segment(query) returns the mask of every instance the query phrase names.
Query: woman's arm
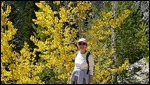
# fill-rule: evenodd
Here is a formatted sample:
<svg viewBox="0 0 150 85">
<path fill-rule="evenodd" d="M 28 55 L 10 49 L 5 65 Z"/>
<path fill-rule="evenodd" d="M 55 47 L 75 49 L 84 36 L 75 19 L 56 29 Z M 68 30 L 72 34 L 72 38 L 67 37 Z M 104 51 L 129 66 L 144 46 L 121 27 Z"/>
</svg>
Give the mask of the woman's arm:
<svg viewBox="0 0 150 85">
<path fill-rule="evenodd" d="M 89 58 L 89 64 L 90 76 L 90 84 L 92 82 L 94 71 L 93 73 L 94 67 L 94 60 L 92 55 L 90 55 Z"/>
</svg>

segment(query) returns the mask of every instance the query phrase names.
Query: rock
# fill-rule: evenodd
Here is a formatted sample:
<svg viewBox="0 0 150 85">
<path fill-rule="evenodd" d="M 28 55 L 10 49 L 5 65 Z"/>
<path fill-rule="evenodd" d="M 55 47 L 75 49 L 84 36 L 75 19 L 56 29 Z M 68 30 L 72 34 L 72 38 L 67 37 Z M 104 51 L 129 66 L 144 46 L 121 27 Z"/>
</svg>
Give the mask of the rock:
<svg viewBox="0 0 150 85">
<path fill-rule="evenodd" d="M 142 58 L 142 59 L 137 62 L 136 62 L 128 67 L 126 71 L 126 74 L 125 75 L 126 77 L 124 77 L 123 81 L 120 81 L 119 79 L 119 83 L 128 84 L 149 84 L 149 63 L 147 63 L 145 62 L 145 58 Z"/>
</svg>

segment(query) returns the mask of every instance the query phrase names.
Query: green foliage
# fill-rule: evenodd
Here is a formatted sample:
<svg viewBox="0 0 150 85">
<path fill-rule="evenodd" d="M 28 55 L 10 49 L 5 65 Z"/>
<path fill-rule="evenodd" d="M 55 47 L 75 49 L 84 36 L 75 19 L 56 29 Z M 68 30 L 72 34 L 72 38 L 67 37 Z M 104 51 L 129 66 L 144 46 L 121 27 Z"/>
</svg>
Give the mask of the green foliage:
<svg viewBox="0 0 150 85">
<path fill-rule="evenodd" d="M 42 71 L 43 72 L 38 73 L 38 75 L 43 82 L 45 82 L 45 84 L 62 84 L 63 83 L 62 80 L 61 80 L 56 77 L 60 74 L 55 73 L 52 68 L 46 67 L 44 67 Z"/>
<path fill-rule="evenodd" d="M 125 3 L 118 3 L 119 5 L 119 9 L 125 8 L 120 6 L 122 6 L 122 4 L 127 8 L 132 5 L 133 8 L 129 8 L 133 11 L 130 12 L 132 12 L 130 16 L 124 21 L 121 27 L 117 30 L 116 29 L 117 35 L 116 33 L 117 37 L 117 53 L 121 63 L 123 59 L 124 61 L 124 58 L 129 58 L 130 63 L 133 63 L 137 61 L 143 57 L 148 56 L 148 49 L 147 49 L 149 45 L 148 43 L 148 39 L 145 34 L 145 31 L 147 27 L 146 22 L 145 24 L 142 20 L 141 22 L 141 16 L 140 14 L 136 14 L 137 12 L 138 11 L 133 9 L 135 9 L 134 4 L 135 3 L 131 3 L 127 2 Z"/>
<path fill-rule="evenodd" d="M 35 26 L 33 23 L 32 25 L 35 31 L 34 33 L 33 31 L 33 33 L 37 39 L 44 41 L 46 40 L 46 38 L 50 37 L 42 32 L 44 29 L 44 28 L 38 25 L 39 26 Z"/>
<path fill-rule="evenodd" d="M 146 63 L 149 63 L 149 57 L 146 57 L 145 60 Z"/>
<path fill-rule="evenodd" d="M 123 11 L 120 9 L 126 9 L 126 8 L 130 9 L 132 13 L 130 15 L 127 19 L 125 19 L 120 28 L 116 30 L 117 46 L 117 64 L 118 66 L 122 64 L 125 58 L 129 58 L 129 60 L 130 64 L 131 64 L 141 59 L 141 58 L 149 56 L 149 42 L 148 38 L 145 34 L 145 30 L 146 30 L 148 25 L 143 21 L 142 20 L 141 9 L 136 11 L 137 7 L 133 1 L 126 1 L 124 2 L 119 2 L 118 5 L 118 15 Z M 129 76 L 124 76 L 127 75 L 124 71 L 123 73 L 118 76 L 119 79 L 123 79 L 126 78 L 127 77 L 129 78 Z M 130 82 L 131 80 L 134 81 L 134 79 L 129 79 L 130 84 L 131 83 L 140 83 L 135 80 L 135 82 Z M 122 80 L 122 84 L 123 83 L 125 82 Z"/>
<path fill-rule="evenodd" d="M 36 8 L 35 3 L 36 2 L 38 1 L 6 1 L 6 5 L 7 4 L 11 5 L 12 9 L 10 10 L 12 10 L 9 17 L 8 17 L 13 23 L 14 27 L 18 28 L 17 29 L 17 34 L 16 32 L 14 39 L 10 42 L 13 43 L 16 45 L 14 49 L 15 49 L 15 51 L 19 52 L 23 46 L 25 40 L 30 46 L 30 48 L 34 48 L 35 47 L 34 45 L 29 38 L 31 37 L 29 36 L 33 35 L 33 32 L 34 30 L 32 26 L 32 18 L 34 18 L 35 17 L 34 12 L 34 10 L 37 10 L 37 6 Z"/>
</svg>

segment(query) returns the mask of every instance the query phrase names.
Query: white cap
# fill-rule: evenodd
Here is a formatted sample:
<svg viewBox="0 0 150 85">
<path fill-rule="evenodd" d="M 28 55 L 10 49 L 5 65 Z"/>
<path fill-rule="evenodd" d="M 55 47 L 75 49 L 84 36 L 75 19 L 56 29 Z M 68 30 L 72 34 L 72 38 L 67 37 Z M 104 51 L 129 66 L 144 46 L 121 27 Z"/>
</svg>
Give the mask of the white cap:
<svg viewBox="0 0 150 85">
<path fill-rule="evenodd" d="M 83 42 L 87 43 L 86 39 L 85 38 L 81 38 L 77 41 L 79 42 Z"/>
</svg>

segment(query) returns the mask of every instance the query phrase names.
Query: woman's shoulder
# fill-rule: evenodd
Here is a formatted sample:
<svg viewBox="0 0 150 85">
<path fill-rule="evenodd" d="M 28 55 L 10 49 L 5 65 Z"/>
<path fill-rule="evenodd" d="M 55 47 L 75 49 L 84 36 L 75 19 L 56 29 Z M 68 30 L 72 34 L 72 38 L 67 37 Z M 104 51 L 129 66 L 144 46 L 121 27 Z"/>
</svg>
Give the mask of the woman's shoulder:
<svg viewBox="0 0 150 85">
<path fill-rule="evenodd" d="M 89 51 L 88 50 L 87 55 L 89 52 L 89 57 L 93 57 L 92 53 Z"/>
</svg>

